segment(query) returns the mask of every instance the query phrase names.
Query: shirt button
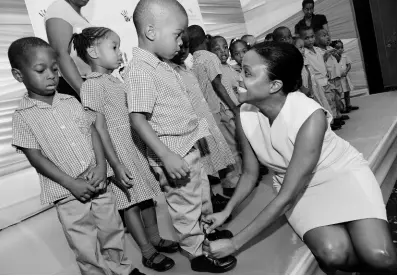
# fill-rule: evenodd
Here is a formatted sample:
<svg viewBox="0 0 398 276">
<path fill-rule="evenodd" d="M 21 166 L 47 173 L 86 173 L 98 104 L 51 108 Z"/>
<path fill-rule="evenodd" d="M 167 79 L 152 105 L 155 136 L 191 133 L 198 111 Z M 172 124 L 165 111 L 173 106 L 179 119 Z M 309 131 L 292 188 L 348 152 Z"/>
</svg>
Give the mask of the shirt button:
<svg viewBox="0 0 398 276">
<path fill-rule="evenodd" d="M 65 125 L 61 125 L 60 127 L 61 129 L 65 129 L 67 127 Z"/>
</svg>

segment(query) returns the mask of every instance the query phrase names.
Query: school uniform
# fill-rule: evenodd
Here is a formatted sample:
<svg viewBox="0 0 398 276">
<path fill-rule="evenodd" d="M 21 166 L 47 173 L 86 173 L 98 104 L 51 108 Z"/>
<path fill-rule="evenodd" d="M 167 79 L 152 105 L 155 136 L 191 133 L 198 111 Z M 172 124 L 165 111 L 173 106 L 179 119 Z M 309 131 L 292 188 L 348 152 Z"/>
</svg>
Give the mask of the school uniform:
<svg viewBox="0 0 398 276">
<path fill-rule="evenodd" d="M 341 77 L 342 92 L 344 93 L 347 92 L 354 90 L 354 87 L 348 75 L 344 76 L 346 77 Z M 350 58 L 344 53 L 343 53 L 339 62 L 338 63 L 340 66 L 341 72 L 345 72 L 347 69 L 348 64 L 351 64 L 352 62 Z"/>
<path fill-rule="evenodd" d="M 82 274 L 129 274 L 133 268 L 131 263 L 124 254 L 124 229 L 115 204 L 115 199 L 110 188 L 107 188 L 105 192 L 93 198 L 88 202 L 84 204 L 80 202 L 66 189 L 59 184 L 39 173 L 41 192 L 40 198 L 42 204 L 54 203 L 67 240 L 70 247 L 76 255 L 76 260 Z M 95 119 L 95 114 L 85 112 L 82 106 L 73 96 L 55 93 L 52 105 L 30 98 L 27 94 L 23 97 L 19 106 L 13 116 L 13 146 L 21 153 L 20 148 L 37 149 L 56 166 L 71 177 L 75 178 L 89 168 L 96 166 L 96 161 L 91 138 L 91 126 Z"/>
<path fill-rule="evenodd" d="M 186 87 L 179 74 L 172 69 L 167 63 L 161 61 L 154 55 L 143 49 L 135 47 L 133 51 L 132 59 L 126 68 L 124 75 L 125 87 L 127 95 L 129 112 L 135 112 L 148 114 L 148 122 L 162 143 L 172 151 L 180 156 L 188 163 L 190 170 L 189 176 L 180 180 L 165 180 L 167 177 L 162 169 L 163 165 L 160 158 L 147 146 L 147 156 L 150 164 L 158 175 L 167 202 L 170 215 L 182 249 L 190 259 L 202 255 L 202 245 L 204 238 L 203 228 L 200 222 L 201 216 L 212 213 L 212 209 L 208 179 L 200 160 L 200 153 L 197 146 L 200 139 L 210 135 L 207 124 L 205 119 L 198 119 L 187 96 Z M 175 188 L 168 185 L 172 181 L 183 183 L 183 187 Z"/>
<path fill-rule="evenodd" d="M 199 118 L 205 118 L 209 127 L 210 135 L 201 140 L 199 144 L 202 156 L 201 161 L 204 166 L 205 170 L 208 175 L 219 176 L 218 173 L 221 170 L 226 169 L 235 164 L 234 158 L 230 149 L 226 141 L 218 127 L 205 99 L 204 98 L 197 79 L 193 72 L 189 69 L 171 62 L 170 61 L 170 66 L 180 74 L 187 88 L 187 95 L 196 113 Z"/>
<path fill-rule="evenodd" d="M 239 150 L 239 146 L 236 139 L 236 133 L 235 116 L 228 106 L 221 100 L 213 89 L 212 81 L 220 74 L 222 83 L 226 89 L 228 94 L 233 102 L 237 105 L 239 104 L 231 86 L 229 76 L 223 77 L 223 69 L 220 61 L 216 55 L 208 51 L 202 50 L 196 52 L 193 54 L 194 60 L 192 70 L 198 79 L 200 87 L 220 130 L 228 144 L 232 153 L 233 153 L 235 161 L 234 171 L 228 172 L 226 176 L 222 180 L 222 184 L 223 188 L 235 188 L 242 172 L 242 161 Z"/>
<path fill-rule="evenodd" d="M 116 197 L 117 206 L 119 210 L 124 209 L 141 202 L 153 199 L 162 193 L 158 182 L 151 171 L 146 156 L 146 146 L 135 131 L 131 128 L 127 103 L 127 96 L 124 89 L 124 83 L 113 75 L 94 72 L 87 76 L 87 81 L 82 84 L 81 91 L 81 97 L 83 106 L 88 109 L 103 114 L 105 117 L 106 123 L 113 147 L 120 161 L 129 171 L 132 175 L 131 183 L 132 187 L 128 189 L 131 199 L 130 203 L 122 190 L 112 183 L 111 187 Z"/>
</svg>

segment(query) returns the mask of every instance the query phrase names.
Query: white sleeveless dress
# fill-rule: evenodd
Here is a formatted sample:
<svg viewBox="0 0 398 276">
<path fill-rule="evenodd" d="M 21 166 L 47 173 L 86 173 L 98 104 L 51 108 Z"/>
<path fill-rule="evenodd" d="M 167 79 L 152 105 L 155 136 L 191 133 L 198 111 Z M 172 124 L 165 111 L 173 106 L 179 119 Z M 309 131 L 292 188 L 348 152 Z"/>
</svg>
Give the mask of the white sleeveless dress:
<svg viewBox="0 0 398 276">
<path fill-rule="evenodd" d="M 288 221 L 297 234 L 302 238 L 306 232 L 317 227 L 341 223 L 360 219 L 375 218 L 386 220 L 386 211 L 380 188 L 367 162 L 359 152 L 346 141 L 335 134 L 328 125 L 324 139 L 320 157 L 312 177 L 303 193 L 298 198 L 293 207 L 286 214 Z M 274 172 L 273 183 L 277 193 L 283 184 L 283 180 L 293 153 L 297 133 L 305 121 L 318 109 L 324 110 L 320 105 L 300 92 L 293 92 L 288 94 L 286 101 L 279 114 L 270 127 L 268 119 L 254 105 L 244 104 L 241 108 L 241 122 L 245 134 L 260 162 Z M 329 122 L 333 119 L 329 112 L 325 111 Z"/>
</svg>

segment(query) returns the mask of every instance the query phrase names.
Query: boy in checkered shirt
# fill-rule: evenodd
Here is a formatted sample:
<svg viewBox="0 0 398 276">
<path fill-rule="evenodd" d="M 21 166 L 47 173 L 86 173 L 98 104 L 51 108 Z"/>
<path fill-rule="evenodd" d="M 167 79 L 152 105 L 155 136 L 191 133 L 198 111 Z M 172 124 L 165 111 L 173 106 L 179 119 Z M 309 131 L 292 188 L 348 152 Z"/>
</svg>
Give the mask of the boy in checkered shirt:
<svg viewBox="0 0 398 276">
<path fill-rule="evenodd" d="M 133 268 L 131 263 L 124 254 L 124 229 L 116 207 L 114 196 L 106 184 L 107 169 L 104 154 L 99 136 L 92 124 L 96 118 L 94 114 L 85 112 L 82 106 L 74 97 L 57 93 L 56 89 L 58 84 L 58 66 L 56 62 L 56 54 L 47 42 L 35 37 L 26 37 L 14 41 L 9 48 L 8 54 L 14 78 L 26 86 L 27 91 L 13 116 L 13 139 L 12 143 L 18 152 L 24 153 L 31 164 L 37 170 L 40 179 L 42 204 L 54 204 L 67 239 L 69 245 L 76 255 L 76 260 L 82 274 L 139 274 L 138 270 Z"/>
<path fill-rule="evenodd" d="M 231 270 L 236 265 L 236 260 L 232 255 L 221 259 L 211 259 L 203 255 L 202 245 L 205 238 L 201 217 L 212 212 L 208 179 L 200 161 L 200 154 L 197 144 L 200 139 L 210 135 L 207 124 L 205 119 L 198 119 L 188 98 L 185 84 L 176 71 L 162 60 L 173 58 L 178 52 L 182 44 L 181 35 L 187 27 L 188 20 L 186 12 L 179 2 L 175 0 L 141 0 L 137 5 L 133 15 L 133 20 L 137 31 L 139 47 L 133 49 L 133 56 L 125 71 L 124 77 L 128 99 L 128 104 L 132 126 L 147 145 L 149 162 L 158 178 L 164 192 L 173 224 L 179 238 L 182 253 L 190 259 L 192 270 L 215 273 Z M 223 232 L 212 233 L 209 239 L 231 236 L 229 231 Z"/>
</svg>

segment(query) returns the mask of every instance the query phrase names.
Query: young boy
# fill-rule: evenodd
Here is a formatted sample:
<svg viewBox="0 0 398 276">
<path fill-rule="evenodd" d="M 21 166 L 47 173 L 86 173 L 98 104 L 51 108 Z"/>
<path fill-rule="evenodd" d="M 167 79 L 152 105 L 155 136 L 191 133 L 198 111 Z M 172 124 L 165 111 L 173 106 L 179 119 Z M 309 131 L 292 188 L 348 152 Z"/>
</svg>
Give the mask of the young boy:
<svg viewBox="0 0 398 276">
<path fill-rule="evenodd" d="M 8 55 L 14 78 L 26 86 L 27 91 L 13 117 L 13 146 L 20 152 L 24 153 L 31 164 L 39 174 L 41 189 L 41 204 L 54 203 L 69 245 L 76 255 L 76 260 L 82 274 L 140 274 L 137 269 L 132 270 L 132 264 L 124 254 L 124 229 L 115 204 L 115 199 L 106 182 L 107 169 L 101 142 L 98 134 L 93 126 L 95 115 L 91 113 L 87 113 L 73 96 L 56 93 L 58 82 L 58 67 L 54 50 L 45 41 L 35 37 L 26 37 L 14 41 L 9 48 Z"/>
<path fill-rule="evenodd" d="M 285 42 L 291 44 L 293 44 L 293 37 L 292 37 L 290 29 L 286 27 L 282 26 L 277 28 L 272 32 L 273 41 L 280 42 Z"/>
<path fill-rule="evenodd" d="M 201 216 L 212 212 L 207 176 L 200 162 L 200 153 L 197 145 L 199 140 L 210 135 L 205 119 L 199 120 L 194 111 L 186 94 L 186 87 L 180 76 L 163 60 L 172 59 L 178 52 L 182 43 L 181 36 L 188 24 L 187 14 L 183 7 L 175 0 L 141 0 L 137 5 L 133 15 L 133 21 L 137 31 L 139 47 L 133 49 L 133 57 L 126 69 L 124 76 L 131 122 L 132 126 L 147 145 L 149 162 L 157 176 L 164 192 L 173 224 L 179 238 L 182 253 L 190 259 L 192 270 L 213 273 L 229 271 L 236 265 L 236 258 L 230 256 L 220 259 L 210 259 L 203 255 L 202 245 L 205 238 Z M 228 235 L 222 235 L 218 232 L 207 238 L 212 239 L 229 236 L 231 234 L 228 230 Z"/>
<path fill-rule="evenodd" d="M 346 120 L 350 118 L 346 115 L 341 115 L 340 111 L 344 110 L 344 106 L 341 101 L 342 88 L 341 83 L 341 68 L 335 57 L 332 55 L 336 54 L 336 50 L 333 47 L 329 46 L 331 41 L 327 30 L 323 29 L 315 31 L 315 45 L 320 49 L 323 54 L 324 59 L 326 66 L 328 74 L 329 83 L 330 83 L 337 89 L 333 89 L 335 97 L 334 99 L 336 106 L 337 119 L 343 124 L 345 123 L 341 120 Z"/>
<path fill-rule="evenodd" d="M 188 31 L 190 51 L 193 55 L 194 61 L 192 69 L 196 76 L 199 82 L 201 90 L 219 127 L 227 142 L 235 158 L 235 169 L 226 171 L 224 175 L 220 175 L 222 179 L 223 193 L 227 196 L 232 196 L 233 193 L 241 174 L 242 162 L 235 135 L 236 130 L 235 123 L 235 116 L 238 111 L 238 102 L 230 84 L 229 87 L 226 82 L 228 76 L 223 74 L 223 70 L 220 58 L 227 63 L 225 56 L 229 55 L 226 43 L 217 46 L 217 51 L 219 51 L 220 59 L 217 55 L 207 50 L 205 42 L 205 32 L 200 26 L 196 25 L 188 26 Z M 216 37 L 211 39 L 211 44 L 214 45 L 218 40 L 225 41 L 225 39 L 218 39 Z M 234 70 L 229 67 L 224 69 Z"/>
<path fill-rule="evenodd" d="M 314 90 L 315 96 L 320 104 L 332 114 L 334 119 L 338 118 L 337 117 L 337 113 L 335 101 L 335 94 L 333 89 L 335 89 L 333 85 L 329 83 L 328 78 L 328 74 L 324 59 L 322 50 L 319 48 L 314 46 L 315 38 L 313 28 L 308 26 L 300 28 L 299 32 L 300 38 L 304 40 L 305 52 L 305 56 L 309 64 L 314 71 L 315 79 L 319 89 Z M 331 127 L 335 130 L 341 128 L 340 120 L 333 120 Z"/>
</svg>

